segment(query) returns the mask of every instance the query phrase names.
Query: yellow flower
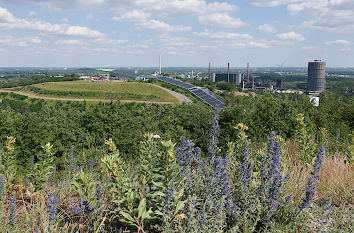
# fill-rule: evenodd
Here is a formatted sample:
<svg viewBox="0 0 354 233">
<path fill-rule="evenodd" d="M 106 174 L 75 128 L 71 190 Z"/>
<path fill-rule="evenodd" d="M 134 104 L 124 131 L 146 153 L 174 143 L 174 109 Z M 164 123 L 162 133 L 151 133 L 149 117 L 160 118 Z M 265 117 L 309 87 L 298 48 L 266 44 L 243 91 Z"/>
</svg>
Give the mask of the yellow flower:
<svg viewBox="0 0 354 233">
<path fill-rule="evenodd" d="M 105 143 L 109 148 L 109 150 L 113 152 L 114 151 L 116 150 L 116 146 L 111 137 L 110 139 L 105 141 Z"/>
</svg>

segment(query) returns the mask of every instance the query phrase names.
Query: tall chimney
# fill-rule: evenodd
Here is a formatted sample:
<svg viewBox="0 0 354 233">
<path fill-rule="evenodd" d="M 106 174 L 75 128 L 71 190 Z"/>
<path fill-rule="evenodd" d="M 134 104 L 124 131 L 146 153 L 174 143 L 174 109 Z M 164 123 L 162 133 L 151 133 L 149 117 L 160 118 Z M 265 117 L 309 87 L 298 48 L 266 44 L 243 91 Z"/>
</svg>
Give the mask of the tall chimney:
<svg viewBox="0 0 354 233">
<path fill-rule="evenodd" d="M 211 79 L 211 65 L 209 61 L 209 82 Z"/>
<path fill-rule="evenodd" d="M 161 76 L 162 72 L 162 62 L 161 53 L 159 56 L 159 73 Z"/>
<path fill-rule="evenodd" d="M 247 63 L 247 83 L 248 85 L 250 81 L 249 80 L 249 63 Z"/>
<path fill-rule="evenodd" d="M 229 83 L 229 79 L 230 71 L 229 73 L 230 69 L 229 68 L 230 66 L 228 61 L 228 81 Z"/>
</svg>

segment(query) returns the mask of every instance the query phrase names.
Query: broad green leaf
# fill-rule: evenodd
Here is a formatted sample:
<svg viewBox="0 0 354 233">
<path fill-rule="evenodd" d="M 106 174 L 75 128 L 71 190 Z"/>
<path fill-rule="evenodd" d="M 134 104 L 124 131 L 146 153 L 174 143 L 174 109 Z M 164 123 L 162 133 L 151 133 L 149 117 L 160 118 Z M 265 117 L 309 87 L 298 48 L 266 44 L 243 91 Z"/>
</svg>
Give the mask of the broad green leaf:
<svg viewBox="0 0 354 233">
<path fill-rule="evenodd" d="M 184 208 L 185 204 L 186 201 L 179 201 L 176 207 L 175 213 L 177 214 L 178 212 Z"/>
<path fill-rule="evenodd" d="M 144 197 L 142 200 L 141 198 L 138 208 L 138 218 L 140 219 L 142 216 L 146 211 L 146 200 Z"/>
<path fill-rule="evenodd" d="M 125 212 L 121 211 L 119 212 L 125 219 L 129 220 L 132 224 L 134 223 L 134 219 L 132 218 L 130 214 L 129 214 Z"/>
</svg>

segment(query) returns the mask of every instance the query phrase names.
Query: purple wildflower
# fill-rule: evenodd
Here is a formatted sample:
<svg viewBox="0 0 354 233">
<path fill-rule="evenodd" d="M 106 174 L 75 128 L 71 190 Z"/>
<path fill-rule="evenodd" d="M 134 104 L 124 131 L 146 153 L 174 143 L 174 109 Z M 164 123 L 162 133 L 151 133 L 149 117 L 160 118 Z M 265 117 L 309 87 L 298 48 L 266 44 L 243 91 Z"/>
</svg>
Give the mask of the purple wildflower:
<svg viewBox="0 0 354 233">
<path fill-rule="evenodd" d="M 16 198 L 13 196 L 12 195 L 9 201 L 9 223 L 12 227 L 13 226 L 15 225 L 16 217 Z"/>
<path fill-rule="evenodd" d="M 69 171 L 72 174 L 76 174 L 78 171 L 79 170 L 77 164 L 76 158 L 74 156 L 74 146 L 71 146 L 71 148 L 69 152 L 68 156 L 67 160 L 68 158 L 67 164 Z"/>
<path fill-rule="evenodd" d="M 281 143 L 275 140 L 275 134 L 276 133 L 272 132 L 269 137 L 267 144 L 267 152 L 262 161 L 260 170 L 261 178 L 261 182 L 260 186 L 258 190 L 258 194 L 266 196 L 267 212 L 266 218 L 269 223 L 271 218 L 276 211 L 278 205 L 277 202 L 280 196 L 284 180 L 280 170 L 281 158 Z"/>
<path fill-rule="evenodd" d="M 238 169 L 239 171 L 239 179 L 242 183 L 242 190 L 245 190 L 249 183 L 251 179 L 252 173 L 252 162 L 249 161 L 249 154 L 248 149 L 249 145 L 248 140 L 246 140 L 243 142 L 243 146 L 241 150 L 240 165 Z"/>
<path fill-rule="evenodd" d="M 57 211 L 57 208 L 58 200 L 57 196 L 51 193 L 48 194 L 47 203 L 47 212 L 48 218 L 50 221 L 55 220 L 56 215 Z"/>
<path fill-rule="evenodd" d="M 300 212 L 309 205 L 312 201 L 315 194 L 315 188 L 317 184 L 317 182 L 320 176 L 320 171 L 323 158 L 325 154 L 325 150 L 324 146 L 320 146 L 319 149 L 315 162 L 313 166 L 313 171 L 311 171 L 310 176 L 307 183 L 306 188 L 305 196 L 299 206 L 299 212 Z"/>
<path fill-rule="evenodd" d="M 102 186 L 100 181 L 98 181 L 96 185 L 96 191 L 95 195 L 96 203 L 96 209 L 98 209 L 98 215 L 101 215 L 101 209 L 102 203 L 103 193 Z"/>
<path fill-rule="evenodd" d="M 94 166 L 94 164 L 93 160 L 89 160 L 87 166 L 88 170 L 93 170 Z"/>
<path fill-rule="evenodd" d="M 163 202 L 163 207 L 164 205 L 163 209 L 166 214 L 169 214 L 171 210 L 171 206 L 173 202 L 174 198 L 174 194 L 175 188 L 173 185 L 171 185 L 166 189 L 165 196 Z"/>
</svg>

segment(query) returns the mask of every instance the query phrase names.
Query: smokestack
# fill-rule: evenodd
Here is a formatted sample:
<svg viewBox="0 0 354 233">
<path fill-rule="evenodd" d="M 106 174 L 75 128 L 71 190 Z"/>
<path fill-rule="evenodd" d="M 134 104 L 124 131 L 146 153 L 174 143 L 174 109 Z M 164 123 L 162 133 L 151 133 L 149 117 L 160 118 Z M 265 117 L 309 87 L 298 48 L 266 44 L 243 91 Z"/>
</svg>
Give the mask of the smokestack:
<svg viewBox="0 0 354 233">
<path fill-rule="evenodd" d="M 249 84 L 249 63 L 247 63 L 247 84 Z"/>
<path fill-rule="evenodd" d="M 209 82 L 211 79 L 211 65 L 209 61 Z"/>
<path fill-rule="evenodd" d="M 230 68 L 229 63 L 228 61 L 228 82 L 230 82 L 229 79 L 230 72 L 229 71 L 229 66 Z"/>
<path fill-rule="evenodd" d="M 162 74 L 162 62 L 161 53 L 159 56 L 159 74 Z"/>
</svg>

